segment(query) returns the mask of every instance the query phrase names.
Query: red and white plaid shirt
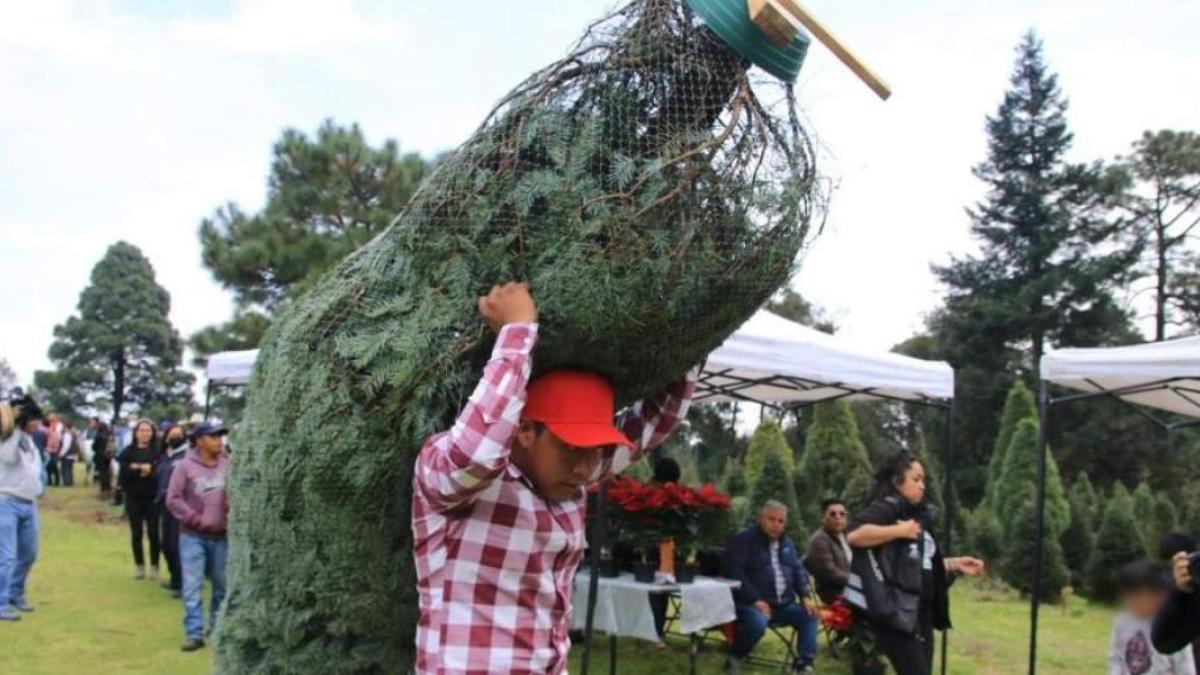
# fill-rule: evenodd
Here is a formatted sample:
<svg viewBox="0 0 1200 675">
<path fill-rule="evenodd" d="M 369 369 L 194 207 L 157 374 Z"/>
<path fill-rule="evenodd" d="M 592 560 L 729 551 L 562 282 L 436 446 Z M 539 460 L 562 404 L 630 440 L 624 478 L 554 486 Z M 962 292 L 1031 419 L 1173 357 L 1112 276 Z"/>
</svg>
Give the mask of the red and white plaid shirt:
<svg viewBox="0 0 1200 675">
<path fill-rule="evenodd" d="M 529 480 L 510 460 L 510 442 L 520 421 L 537 333 L 537 324 L 510 324 L 501 330 L 485 373 L 451 430 L 428 438 L 417 460 L 414 473 L 413 530 L 420 608 L 417 636 L 417 672 L 422 674 L 563 673 L 568 662 L 572 580 L 585 549 L 586 490 L 582 488 L 574 499 L 552 504 L 537 496 Z M 621 471 L 664 440 L 686 412 L 695 384 L 695 374 L 691 375 L 656 397 L 634 404 L 625 415 L 621 428 L 637 447 L 633 452 L 621 447 L 606 454 L 593 479 L 599 480 Z"/>
</svg>

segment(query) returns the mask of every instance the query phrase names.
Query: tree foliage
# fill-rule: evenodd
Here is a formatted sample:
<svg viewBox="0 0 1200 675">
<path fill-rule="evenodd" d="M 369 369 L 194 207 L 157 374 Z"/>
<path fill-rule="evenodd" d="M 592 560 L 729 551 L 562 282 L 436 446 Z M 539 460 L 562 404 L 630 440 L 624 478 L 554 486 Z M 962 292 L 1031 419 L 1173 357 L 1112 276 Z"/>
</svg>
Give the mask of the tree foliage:
<svg viewBox="0 0 1200 675">
<path fill-rule="evenodd" d="M 859 435 L 859 429 L 852 409 L 844 400 L 814 405 L 813 422 L 809 428 L 800 470 L 807 493 L 799 496 L 808 511 L 824 499 L 834 497 L 860 502 L 865 495 L 851 493 L 865 485 L 869 488 L 872 474 L 865 447 Z"/>
<path fill-rule="evenodd" d="M 286 129 L 274 146 L 266 204 L 260 212 L 249 215 L 232 202 L 221 207 L 201 223 L 199 232 L 203 261 L 220 284 L 233 291 L 240 307 L 262 306 L 269 311 L 280 305 L 293 287 L 309 285 L 326 270 L 383 230 L 411 199 L 431 165 L 415 153 L 401 154 L 398 143 L 389 139 L 377 148 L 369 144 L 357 123 L 345 128 L 327 119 L 312 138 L 297 129 Z"/>
<path fill-rule="evenodd" d="M 1036 557 L 1036 490 L 1026 488 L 1012 519 L 1011 534 L 1007 541 L 1001 561 L 1001 574 L 1008 583 L 1024 594 L 1030 594 L 1034 588 L 1033 568 Z M 1070 575 L 1059 540 L 1059 532 L 1047 524 L 1043 531 L 1042 548 L 1043 553 L 1039 588 L 1040 597 L 1049 600 L 1058 599 L 1070 580 Z"/>
<path fill-rule="evenodd" d="M 795 474 L 795 465 L 794 452 L 784 436 L 781 426 L 775 419 L 768 417 L 762 421 L 756 429 L 744 454 L 743 459 L 744 481 L 747 486 L 755 486 L 764 469 L 766 455 L 773 450 L 777 450 L 790 476 Z"/>
<path fill-rule="evenodd" d="M 1124 566 L 1145 557 L 1145 551 L 1133 512 L 1133 502 L 1127 490 L 1118 483 L 1106 504 L 1092 555 L 1087 565 L 1086 578 L 1087 589 L 1093 599 L 1112 602 L 1117 596 L 1117 575 Z"/>
<path fill-rule="evenodd" d="M 1153 281 L 1155 340 L 1167 339 L 1167 327 L 1186 322 L 1189 296 L 1186 280 L 1179 277 L 1180 268 L 1186 266 L 1188 240 L 1200 223 L 1200 135 L 1185 131 L 1161 130 L 1156 132 L 1146 131 L 1141 138 L 1134 142 L 1132 152 L 1122 159 L 1121 168 L 1130 185 L 1125 197 L 1124 205 L 1131 215 L 1140 235 L 1148 243 L 1144 267 Z"/>
<path fill-rule="evenodd" d="M 1073 164 L 1066 159 L 1073 139 L 1067 124 L 1067 101 L 1044 58 L 1042 43 L 1031 33 L 1021 42 L 1008 91 L 995 113 L 987 118 L 988 154 L 975 170 L 987 193 L 969 212 L 972 233 L 980 252 L 957 258 L 933 269 L 946 289 L 945 305 L 931 315 L 928 326 L 936 345 L 935 355 L 954 366 L 958 382 L 956 437 L 959 462 L 956 471 L 964 499 L 974 504 L 986 489 L 988 458 L 997 434 L 997 414 L 1013 381 L 1022 376 L 1037 380 L 1037 365 L 1047 346 L 1091 346 L 1132 341 L 1129 314 L 1115 298 L 1133 275 L 1137 252 L 1115 210 L 1122 183 L 1098 164 Z"/>
<path fill-rule="evenodd" d="M 752 487 L 750 503 L 750 515 L 756 518 L 766 502 L 773 500 L 783 503 L 788 509 L 787 532 L 798 545 L 803 545 L 806 528 L 805 520 L 799 507 L 793 484 L 793 474 L 785 458 L 786 456 L 779 444 L 770 444 L 763 449 L 762 470 Z"/>
<path fill-rule="evenodd" d="M 1091 556 L 1095 540 L 1094 519 L 1090 507 L 1082 496 L 1077 494 L 1073 486 L 1071 495 L 1069 499 L 1071 520 L 1069 525 L 1062 535 L 1060 540 L 1065 562 L 1071 571 L 1073 583 L 1080 583 L 1086 570 L 1088 561 Z"/>
<path fill-rule="evenodd" d="M 48 393 L 51 404 L 61 411 L 79 415 L 102 410 L 110 411 L 114 422 L 126 411 L 174 419 L 182 418 L 192 400 L 191 387 L 195 377 L 180 368 L 183 342 L 169 321 L 170 295 L 157 284 L 153 268 L 138 248 L 123 241 L 112 245 L 91 272 L 90 283 L 80 294 L 77 313 L 55 328 L 49 356 L 57 369 L 35 373 L 37 388 Z"/>
<path fill-rule="evenodd" d="M 995 512 L 1003 524 L 1006 535 L 1010 538 L 1015 536 L 1015 521 L 1013 517 L 1026 499 L 1027 492 L 1037 484 L 1038 464 L 1038 426 L 1035 420 L 1027 419 L 1020 422 L 1013 434 L 1006 457 L 994 504 Z M 1070 521 L 1070 508 L 1053 454 L 1047 448 L 1046 469 L 1045 512 L 1046 530 L 1052 533 L 1055 539 L 1066 529 Z"/>
<path fill-rule="evenodd" d="M 1021 380 L 1017 380 L 1009 391 L 1000 420 L 1000 424 L 988 466 L 987 494 L 989 498 L 995 498 L 993 493 L 1002 476 L 1008 449 L 1011 443 L 1012 437 L 1019 423 L 1026 419 L 1038 420 L 1038 407 L 1032 393 Z"/>
</svg>

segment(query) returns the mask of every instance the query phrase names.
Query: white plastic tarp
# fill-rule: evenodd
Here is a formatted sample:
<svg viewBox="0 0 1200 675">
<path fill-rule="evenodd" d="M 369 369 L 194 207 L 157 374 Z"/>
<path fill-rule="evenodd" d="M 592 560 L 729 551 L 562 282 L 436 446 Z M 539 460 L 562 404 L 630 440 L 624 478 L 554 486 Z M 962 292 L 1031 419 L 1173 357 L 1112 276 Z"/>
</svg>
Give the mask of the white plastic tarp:
<svg viewBox="0 0 1200 675">
<path fill-rule="evenodd" d="M 1111 348 L 1065 349 L 1047 352 L 1041 359 L 1041 377 L 1046 380 L 1076 390 L 1091 392 L 1110 391 L 1129 402 L 1193 417 L 1200 417 L 1200 336 L 1153 343 Z"/>
<path fill-rule="evenodd" d="M 889 352 L 873 352 L 849 347 L 839 338 L 801 325 L 761 309 L 708 357 L 696 400 L 715 401 L 748 401 L 768 403 L 813 402 L 837 398 L 860 399 L 946 400 L 954 397 L 954 372 L 947 363 L 921 360 Z"/>
<path fill-rule="evenodd" d="M 210 356 L 206 369 L 206 377 L 210 384 L 233 385 L 245 385 L 249 382 L 258 350 L 246 350 L 218 353 Z"/>
</svg>

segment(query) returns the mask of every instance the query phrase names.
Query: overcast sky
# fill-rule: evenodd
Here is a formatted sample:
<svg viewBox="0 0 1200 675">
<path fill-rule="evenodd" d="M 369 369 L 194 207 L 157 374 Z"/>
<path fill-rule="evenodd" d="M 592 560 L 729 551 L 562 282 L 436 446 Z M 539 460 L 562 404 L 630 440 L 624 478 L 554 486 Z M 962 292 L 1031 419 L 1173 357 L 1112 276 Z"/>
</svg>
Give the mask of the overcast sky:
<svg viewBox="0 0 1200 675">
<path fill-rule="evenodd" d="M 372 143 L 395 137 L 404 149 L 431 154 L 460 144 L 499 97 L 533 70 L 560 56 L 587 23 L 613 4 L 604 0 L 409 0 L 310 3 L 280 0 L 0 1 L 0 269 L 6 285 L 0 321 L 0 351 L 27 384 L 34 370 L 46 367 L 53 326 L 71 314 L 92 267 L 109 244 L 123 238 L 143 249 L 172 298 L 171 318 L 183 335 L 230 316 L 231 300 L 201 265 L 196 233 L 199 221 L 227 200 L 255 210 L 263 203 L 271 146 L 285 126 L 313 132 L 325 118 L 361 124 Z M 809 248 L 794 287 L 834 314 L 846 341 L 883 350 L 915 332 L 940 296 L 928 266 L 971 248 L 963 208 L 981 195 L 969 169 L 985 155 L 984 116 L 994 111 L 1005 91 L 1019 37 L 1031 26 L 1045 39 L 1049 62 L 1070 99 L 1075 159 L 1109 158 L 1124 151 L 1144 129 L 1200 127 L 1200 56 L 1195 43 L 1200 11 L 1197 0 L 811 0 L 806 4 L 891 82 L 896 96 L 882 104 L 821 48 L 815 45 L 798 83 L 799 98 L 823 152 L 821 170 L 838 184 L 825 233 Z"/>
</svg>

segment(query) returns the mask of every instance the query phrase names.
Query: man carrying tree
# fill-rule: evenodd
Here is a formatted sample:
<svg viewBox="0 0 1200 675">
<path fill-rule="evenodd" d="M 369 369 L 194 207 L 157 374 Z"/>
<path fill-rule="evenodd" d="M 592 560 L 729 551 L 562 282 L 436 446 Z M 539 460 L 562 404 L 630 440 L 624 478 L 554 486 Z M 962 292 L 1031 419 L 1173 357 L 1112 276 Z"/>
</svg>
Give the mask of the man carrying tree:
<svg viewBox="0 0 1200 675">
<path fill-rule="evenodd" d="M 479 312 L 498 336 L 481 380 L 451 430 L 428 438 L 418 457 L 414 472 L 413 529 L 420 607 L 416 644 L 418 673 L 563 673 L 568 661 L 572 580 L 585 548 L 586 486 L 622 470 L 664 440 L 686 413 L 695 384 L 694 373 L 656 396 L 633 405 L 619 430 L 613 425 L 613 390 L 602 377 L 585 371 L 554 370 L 529 383 L 539 312 L 526 284 L 507 283 L 479 299 Z"/>
</svg>

